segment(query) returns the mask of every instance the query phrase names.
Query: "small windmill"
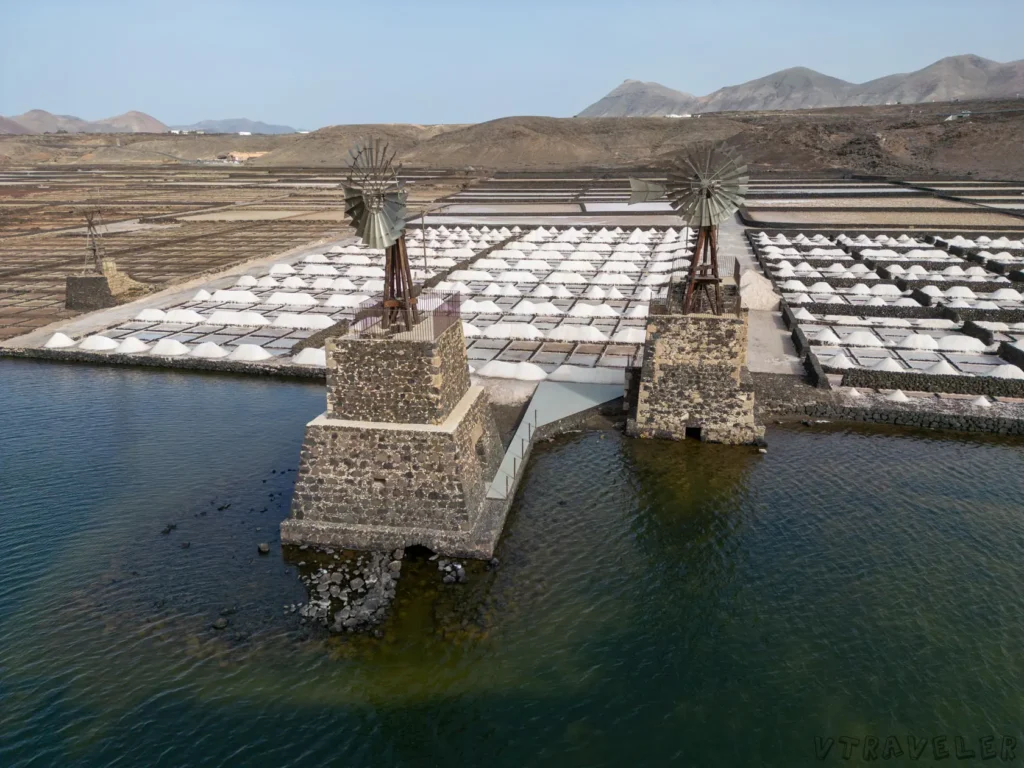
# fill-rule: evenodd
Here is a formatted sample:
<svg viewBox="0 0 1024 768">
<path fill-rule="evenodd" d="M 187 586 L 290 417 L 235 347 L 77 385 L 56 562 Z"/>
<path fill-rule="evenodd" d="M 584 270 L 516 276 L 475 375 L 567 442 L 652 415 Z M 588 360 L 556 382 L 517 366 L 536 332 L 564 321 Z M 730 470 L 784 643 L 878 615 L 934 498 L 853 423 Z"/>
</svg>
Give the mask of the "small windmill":
<svg viewBox="0 0 1024 768">
<path fill-rule="evenodd" d="M 103 269 L 102 264 L 105 254 L 102 240 L 98 228 L 100 217 L 100 209 L 83 209 L 81 212 L 86 221 L 88 243 L 84 268 L 88 269 L 90 258 L 96 271 L 102 273 Z"/>
<path fill-rule="evenodd" d="M 389 145 L 376 139 L 372 139 L 351 149 L 349 172 L 344 188 L 346 212 L 357 235 L 367 247 L 385 250 L 385 272 L 383 297 L 384 321 L 386 328 L 401 322 L 408 331 L 418 322 L 418 317 L 405 238 L 406 216 L 406 193 L 398 178 L 398 170 L 394 164 L 395 152 L 389 153 Z"/>
<path fill-rule="evenodd" d="M 732 147 L 720 143 L 699 145 L 675 160 L 668 172 L 666 185 L 630 178 L 631 195 L 629 203 L 650 202 L 666 197 L 672 207 L 697 233 L 692 263 L 686 282 L 682 302 L 682 313 L 688 314 L 706 307 L 714 314 L 722 314 L 723 308 L 718 260 L 718 226 L 742 205 L 748 188 L 749 177 L 747 167 Z"/>
</svg>

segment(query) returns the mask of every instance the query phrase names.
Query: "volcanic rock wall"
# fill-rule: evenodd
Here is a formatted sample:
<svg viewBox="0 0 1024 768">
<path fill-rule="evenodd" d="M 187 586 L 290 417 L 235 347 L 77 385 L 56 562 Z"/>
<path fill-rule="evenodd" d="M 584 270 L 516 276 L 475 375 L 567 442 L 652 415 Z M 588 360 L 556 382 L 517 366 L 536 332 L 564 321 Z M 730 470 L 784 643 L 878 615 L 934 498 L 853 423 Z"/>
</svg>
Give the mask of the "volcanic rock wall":
<svg viewBox="0 0 1024 768">
<path fill-rule="evenodd" d="M 747 323 L 746 312 L 737 315 L 653 315 L 649 318 L 635 419 L 629 425 L 629 432 L 639 437 L 682 439 L 689 434 L 704 441 L 733 444 L 755 443 L 762 439 L 764 428 L 755 424 L 753 384 L 746 369 Z"/>
</svg>

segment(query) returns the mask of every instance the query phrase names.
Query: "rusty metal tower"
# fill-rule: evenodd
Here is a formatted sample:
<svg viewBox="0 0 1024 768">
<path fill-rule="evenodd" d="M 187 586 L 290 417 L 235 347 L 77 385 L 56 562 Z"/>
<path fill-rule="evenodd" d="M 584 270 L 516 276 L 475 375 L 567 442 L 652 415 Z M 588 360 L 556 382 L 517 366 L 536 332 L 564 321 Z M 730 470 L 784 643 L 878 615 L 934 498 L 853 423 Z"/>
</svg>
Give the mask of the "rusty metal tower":
<svg viewBox="0 0 1024 768">
<path fill-rule="evenodd" d="M 346 212 L 358 236 L 367 247 L 385 250 L 385 274 L 382 304 L 385 327 L 392 327 L 401 323 L 409 331 L 419 321 L 405 237 L 406 217 L 406 192 L 398 178 L 398 169 L 394 164 L 395 152 L 389 153 L 389 145 L 377 139 L 371 139 L 350 149 L 350 164 L 347 180 L 344 185 Z"/>
<path fill-rule="evenodd" d="M 673 209 L 698 233 L 693 256 L 681 299 L 683 314 L 705 311 L 718 315 L 724 311 L 718 262 L 718 226 L 742 205 L 748 188 L 749 177 L 747 167 L 733 148 L 723 143 L 695 145 L 690 151 L 674 160 L 667 174 L 667 182 L 663 184 L 630 178 L 631 203 L 650 202 L 666 197 Z"/>
<path fill-rule="evenodd" d="M 98 228 L 101 212 L 97 209 L 85 209 L 81 212 L 86 221 L 88 243 L 84 268 L 88 269 L 90 258 L 97 273 L 102 273 L 102 264 L 105 254 L 102 240 Z"/>
</svg>

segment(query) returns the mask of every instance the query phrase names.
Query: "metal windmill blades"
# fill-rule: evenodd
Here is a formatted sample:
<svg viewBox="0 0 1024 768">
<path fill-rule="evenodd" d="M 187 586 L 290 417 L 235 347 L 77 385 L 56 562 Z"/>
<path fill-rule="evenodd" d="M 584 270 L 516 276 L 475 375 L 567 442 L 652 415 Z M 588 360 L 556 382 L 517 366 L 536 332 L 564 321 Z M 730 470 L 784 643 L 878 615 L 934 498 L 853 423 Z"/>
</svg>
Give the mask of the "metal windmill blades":
<svg viewBox="0 0 1024 768">
<path fill-rule="evenodd" d="M 399 182 L 394 164 L 395 152 L 389 153 L 389 144 L 374 139 L 350 150 L 350 171 L 344 189 L 346 207 L 345 211 L 358 235 L 365 245 L 372 248 L 386 248 L 394 244 L 405 229 L 407 213 L 405 203 L 405 191 Z"/>
<path fill-rule="evenodd" d="M 731 147 L 721 144 L 698 146 L 677 160 L 668 175 L 667 195 L 673 206 L 688 223 L 695 228 L 716 226 L 735 212 L 742 203 L 747 191 L 749 178 L 746 166 Z"/>
<path fill-rule="evenodd" d="M 405 191 L 399 181 L 395 164 L 396 152 L 389 152 L 389 145 L 376 139 L 372 139 L 351 149 L 349 173 L 344 187 L 346 212 L 358 236 L 367 247 L 383 249 L 385 253 L 383 298 L 380 304 L 382 327 L 388 330 L 411 330 L 419 320 L 404 235 L 407 216 Z"/>
</svg>

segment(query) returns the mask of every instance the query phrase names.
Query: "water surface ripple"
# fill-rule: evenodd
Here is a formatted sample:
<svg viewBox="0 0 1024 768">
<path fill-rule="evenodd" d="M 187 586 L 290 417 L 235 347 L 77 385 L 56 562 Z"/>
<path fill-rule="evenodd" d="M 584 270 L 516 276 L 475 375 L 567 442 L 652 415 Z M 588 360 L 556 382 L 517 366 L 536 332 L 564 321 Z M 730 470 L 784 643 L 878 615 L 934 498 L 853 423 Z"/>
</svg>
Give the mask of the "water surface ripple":
<svg viewBox="0 0 1024 768">
<path fill-rule="evenodd" d="M 408 562 L 384 639 L 305 636 L 281 606 L 303 600 L 303 590 L 277 543 L 277 526 L 286 513 L 305 422 L 324 408 L 323 386 L 236 378 L 3 361 L 0 378 L 0 766 L 239 766 L 602 765 L 655 764 L 792 766 L 814 763 L 814 736 L 1022 734 L 1024 664 L 1017 652 L 1024 629 L 1024 443 L 1009 441 L 822 427 L 769 430 L 770 451 L 627 440 L 614 433 L 583 433 L 543 445 L 534 456 L 499 551 L 499 570 L 472 569 L 469 585 L 447 587 L 425 559 Z M 222 633 L 209 626 L 224 611 L 231 625 Z M 274 543 L 269 558 L 255 553 L 261 540 Z"/>
</svg>

